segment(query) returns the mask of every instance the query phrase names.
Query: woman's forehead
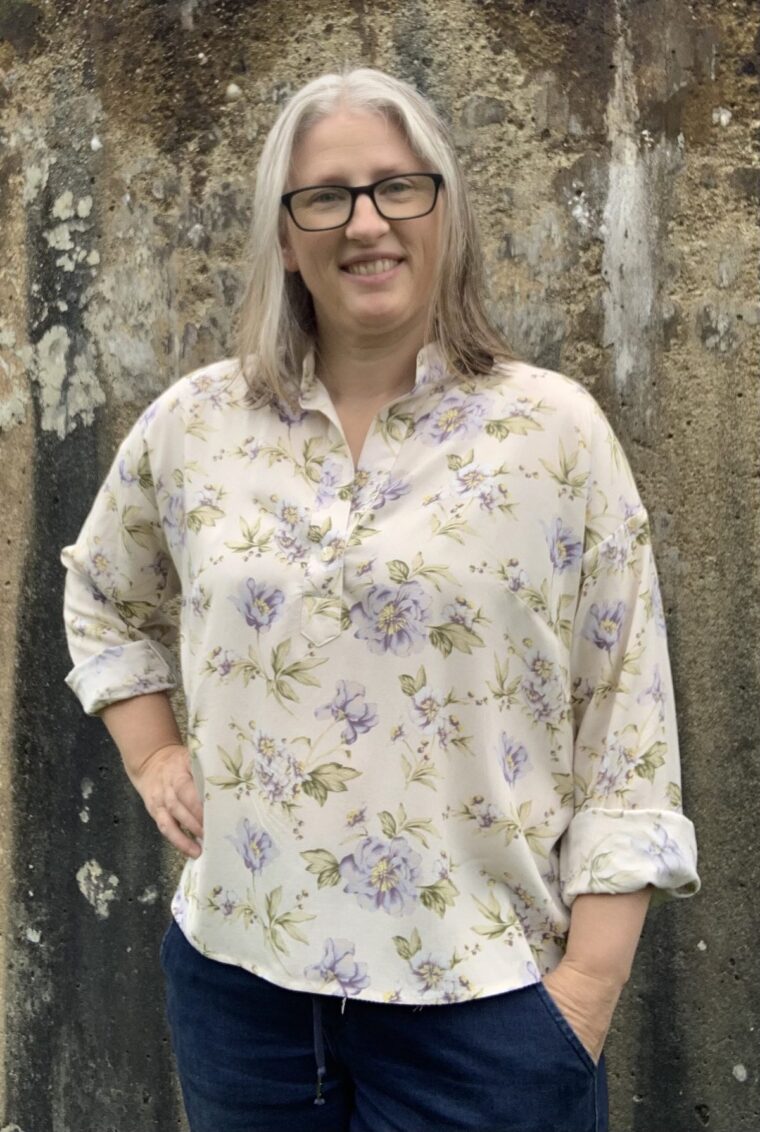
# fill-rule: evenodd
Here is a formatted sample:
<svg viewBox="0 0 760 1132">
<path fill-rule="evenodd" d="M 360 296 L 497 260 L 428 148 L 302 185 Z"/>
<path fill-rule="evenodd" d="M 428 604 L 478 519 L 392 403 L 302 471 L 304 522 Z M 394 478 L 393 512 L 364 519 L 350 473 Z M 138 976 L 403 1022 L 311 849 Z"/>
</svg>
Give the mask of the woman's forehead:
<svg viewBox="0 0 760 1132">
<path fill-rule="evenodd" d="M 374 180 L 396 172 L 414 170 L 406 167 L 411 160 L 413 168 L 418 168 L 419 161 L 400 128 L 385 116 L 375 112 L 341 109 L 315 122 L 305 131 L 294 147 L 291 162 L 291 174 L 302 180 L 304 175 L 314 178 L 315 182 L 333 178 L 343 180 L 361 169 L 362 175 Z"/>
</svg>

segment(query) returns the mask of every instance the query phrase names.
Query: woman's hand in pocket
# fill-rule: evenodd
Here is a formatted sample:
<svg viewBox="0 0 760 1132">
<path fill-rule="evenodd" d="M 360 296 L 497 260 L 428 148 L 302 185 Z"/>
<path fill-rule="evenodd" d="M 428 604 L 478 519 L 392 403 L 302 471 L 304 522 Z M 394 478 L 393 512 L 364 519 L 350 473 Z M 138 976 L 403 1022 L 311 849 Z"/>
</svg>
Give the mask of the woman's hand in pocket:
<svg viewBox="0 0 760 1132">
<path fill-rule="evenodd" d="M 622 987 L 613 981 L 593 974 L 564 959 L 555 969 L 543 978 L 544 985 L 575 1033 L 595 1062 L 599 1061 Z"/>
</svg>

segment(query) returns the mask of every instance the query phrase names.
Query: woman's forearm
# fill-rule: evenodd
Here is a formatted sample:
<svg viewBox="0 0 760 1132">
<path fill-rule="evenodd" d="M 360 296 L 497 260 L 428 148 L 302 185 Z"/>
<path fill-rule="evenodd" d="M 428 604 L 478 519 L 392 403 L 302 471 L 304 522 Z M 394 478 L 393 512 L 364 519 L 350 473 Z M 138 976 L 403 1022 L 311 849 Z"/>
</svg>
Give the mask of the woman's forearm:
<svg viewBox="0 0 760 1132">
<path fill-rule="evenodd" d="M 149 758 L 158 750 L 171 744 L 181 744 L 182 740 L 168 694 L 164 692 L 156 692 L 137 696 L 110 704 L 99 713 L 118 749 L 130 778 L 137 774 Z"/>
<path fill-rule="evenodd" d="M 578 971 L 622 987 L 628 980 L 651 897 L 651 886 L 639 891 L 623 894 L 584 894 L 576 897 L 571 909 L 571 920 L 563 965 L 574 967 Z"/>
</svg>

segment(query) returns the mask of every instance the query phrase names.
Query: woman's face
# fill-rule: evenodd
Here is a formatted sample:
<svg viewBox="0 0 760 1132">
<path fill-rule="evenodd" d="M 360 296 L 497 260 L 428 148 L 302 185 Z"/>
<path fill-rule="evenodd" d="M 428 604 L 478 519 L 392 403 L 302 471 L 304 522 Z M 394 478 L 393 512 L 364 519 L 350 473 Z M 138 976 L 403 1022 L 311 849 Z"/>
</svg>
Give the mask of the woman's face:
<svg viewBox="0 0 760 1132">
<path fill-rule="evenodd" d="M 425 325 L 439 251 L 442 194 L 431 213 L 414 219 L 389 221 L 380 216 L 369 196 L 362 194 L 357 198 L 351 220 L 344 227 L 326 231 L 302 231 L 287 215 L 283 246 L 285 269 L 299 272 L 313 299 L 320 337 L 330 336 L 375 339 L 390 334 L 394 337 Z M 313 125 L 294 149 L 288 189 L 324 184 L 353 186 L 369 184 L 394 174 L 431 171 L 415 153 L 397 127 L 378 113 L 341 109 Z M 358 261 L 371 262 L 384 259 L 394 259 L 393 266 L 376 274 L 358 274 L 348 269 Z"/>
</svg>

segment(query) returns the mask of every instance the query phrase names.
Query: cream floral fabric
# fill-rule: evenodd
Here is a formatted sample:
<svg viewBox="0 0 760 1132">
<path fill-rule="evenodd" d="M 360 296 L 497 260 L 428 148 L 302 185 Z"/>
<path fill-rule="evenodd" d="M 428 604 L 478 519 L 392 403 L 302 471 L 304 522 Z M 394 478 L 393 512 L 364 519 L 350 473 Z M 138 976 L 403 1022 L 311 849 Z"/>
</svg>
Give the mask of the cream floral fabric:
<svg viewBox="0 0 760 1132">
<path fill-rule="evenodd" d="M 496 994 L 534 982 L 561 959 L 572 901 L 579 893 L 623 893 L 650 885 L 682 897 L 698 890 L 694 828 L 681 811 L 676 723 L 662 607 L 646 515 L 619 443 L 594 400 L 577 382 L 557 373 L 514 362 L 469 385 L 446 371 L 434 344 L 419 353 L 415 388 L 377 414 L 355 471 L 330 397 L 307 359 L 296 413 L 279 404 L 250 409 L 234 360 L 211 365 L 178 381 L 149 407 L 126 438 L 76 544 L 66 549 L 66 619 L 74 667 L 67 680 L 90 714 L 123 697 L 176 687 L 165 601 L 181 592 L 181 659 L 194 773 L 204 804 L 204 848 L 199 860 L 188 860 L 173 902 L 174 917 L 196 948 L 292 989 L 419 1005 Z"/>
</svg>

